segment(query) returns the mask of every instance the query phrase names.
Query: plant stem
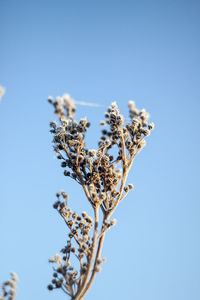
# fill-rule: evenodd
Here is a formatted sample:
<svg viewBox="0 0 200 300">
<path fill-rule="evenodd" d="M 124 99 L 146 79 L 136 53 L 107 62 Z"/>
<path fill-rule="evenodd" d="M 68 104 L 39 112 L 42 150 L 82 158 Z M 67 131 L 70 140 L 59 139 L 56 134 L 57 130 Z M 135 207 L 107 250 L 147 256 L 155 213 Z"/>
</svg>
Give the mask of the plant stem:
<svg viewBox="0 0 200 300">
<path fill-rule="evenodd" d="M 96 274 L 96 270 L 95 270 L 97 262 L 98 259 L 100 258 L 102 249 L 103 248 L 103 244 L 105 235 L 105 231 L 101 236 L 98 243 L 98 247 L 95 260 L 94 264 L 94 268 L 93 269 L 92 274 L 89 281 L 88 282 L 84 292 L 82 295 L 82 296 L 86 296 L 85 295 L 89 289 L 92 284 Z"/>
<path fill-rule="evenodd" d="M 75 300 L 79 300 L 83 299 L 83 297 L 85 293 L 85 291 L 90 274 L 92 270 L 93 264 L 94 259 L 97 245 L 98 235 L 98 231 L 99 213 L 99 207 L 98 205 L 95 207 L 94 208 L 95 222 L 93 238 L 93 243 L 90 257 L 86 274 L 82 284 L 80 287 L 80 288 L 77 293 L 73 299 Z"/>
</svg>

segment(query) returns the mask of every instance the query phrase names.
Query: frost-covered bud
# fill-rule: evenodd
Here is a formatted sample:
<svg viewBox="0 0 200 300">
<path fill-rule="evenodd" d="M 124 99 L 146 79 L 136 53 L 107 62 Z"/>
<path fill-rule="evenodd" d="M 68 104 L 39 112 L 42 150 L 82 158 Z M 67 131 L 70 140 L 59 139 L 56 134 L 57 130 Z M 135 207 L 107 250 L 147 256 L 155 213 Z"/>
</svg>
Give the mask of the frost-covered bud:
<svg viewBox="0 0 200 300">
<path fill-rule="evenodd" d="M 103 126 L 107 125 L 106 124 L 106 122 L 102 120 L 101 122 L 100 120 L 100 125 Z"/>
<path fill-rule="evenodd" d="M 96 200 L 96 192 L 92 192 L 91 195 L 94 200 Z"/>
<path fill-rule="evenodd" d="M 116 219 L 112 219 L 110 222 L 111 227 L 112 226 L 115 226 L 117 222 L 117 220 Z"/>
<path fill-rule="evenodd" d="M 115 101 L 111 103 L 111 106 L 113 109 L 118 108 L 116 101 Z"/>
<path fill-rule="evenodd" d="M 109 226 L 109 224 L 110 224 L 108 220 L 104 220 L 104 224 L 105 226 Z"/>
<path fill-rule="evenodd" d="M 59 205 L 60 207 L 61 202 L 60 201 L 56 201 L 53 205 L 53 206 L 54 209 L 58 209 Z"/>
<path fill-rule="evenodd" d="M 63 191 L 61 193 L 64 199 L 67 200 L 68 199 L 68 195 Z"/>
<path fill-rule="evenodd" d="M 143 133 L 146 137 L 147 136 L 150 134 L 150 130 L 146 129 L 144 131 L 143 129 Z"/>
<path fill-rule="evenodd" d="M 82 215 L 84 218 L 87 216 L 87 213 L 84 211 L 83 210 Z"/>
<path fill-rule="evenodd" d="M 70 95 L 68 94 L 64 94 L 63 96 L 63 100 L 66 101 L 70 101 L 71 99 L 70 100 Z"/>
<path fill-rule="evenodd" d="M 89 187 L 89 191 L 92 192 L 96 191 L 95 188 L 94 184 L 90 184 Z"/>
<path fill-rule="evenodd" d="M 102 154 L 102 150 L 98 150 L 96 154 L 97 157 L 100 157 Z"/>
<path fill-rule="evenodd" d="M 149 130 L 153 130 L 155 126 L 153 122 L 149 124 L 148 127 Z"/>
<path fill-rule="evenodd" d="M 48 263 L 54 263 L 55 262 L 55 258 L 51 257 L 51 259 L 50 257 L 48 261 L 50 262 Z"/>
<path fill-rule="evenodd" d="M 144 140 L 143 140 L 138 144 L 138 148 L 141 149 L 146 145 L 146 141 Z"/>
<path fill-rule="evenodd" d="M 67 165 L 68 164 L 64 161 L 62 162 L 61 163 L 61 167 L 65 168 Z"/>
<path fill-rule="evenodd" d="M 73 213 L 72 216 L 73 219 L 77 219 L 78 215 L 75 213 Z"/>
<path fill-rule="evenodd" d="M 82 126 L 86 126 L 86 125 L 88 122 L 86 118 L 84 118 L 80 119 L 80 122 L 79 122 Z"/>
<path fill-rule="evenodd" d="M 87 243 L 87 242 L 89 238 L 89 236 L 88 235 L 84 235 L 83 238 L 83 242 Z"/>
<path fill-rule="evenodd" d="M 106 140 L 105 143 L 108 148 L 111 144 L 111 141 L 110 140 Z"/>
<path fill-rule="evenodd" d="M 49 124 L 50 127 L 54 129 L 58 128 L 57 127 L 57 122 L 55 121 L 51 121 Z"/>
<path fill-rule="evenodd" d="M 66 176 L 70 176 L 70 172 L 66 170 L 64 172 L 65 177 Z"/>
<path fill-rule="evenodd" d="M 118 169 L 117 168 L 116 173 L 121 175 L 122 173 L 122 169 Z"/>
<path fill-rule="evenodd" d="M 18 277 L 16 273 L 15 272 L 11 272 L 12 279 L 15 281 L 18 281 Z"/>
<path fill-rule="evenodd" d="M 16 284 L 14 280 L 9 280 L 9 284 L 11 288 L 15 288 L 16 286 Z"/>
<path fill-rule="evenodd" d="M 97 155 L 96 154 L 97 151 L 93 149 L 90 149 L 88 152 L 89 156 L 93 157 Z"/>
<path fill-rule="evenodd" d="M 128 184 L 128 187 L 130 190 L 134 188 L 133 184 Z"/>
<path fill-rule="evenodd" d="M 133 128 L 134 129 L 138 128 L 138 126 L 140 123 L 140 122 L 137 118 L 133 118 L 132 122 Z"/>
<path fill-rule="evenodd" d="M 117 118 L 117 121 L 118 125 L 121 125 L 119 126 L 123 125 L 124 121 L 124 119 L 123 115 L 119 115 Z"/>
<path fill-rule="evenodd" d="M 53 290 L 53 285 L 51 284 L 47 286 L 47 287 L 49 291 Z"/>
<path fill-rule="evenodd" d="M 143 109 L 140 111 L 140 115 L 141 119 L 145 120 L 144 121 L 148 120 L 150 116 L 149 113 L 147 113 L 145 109 Z"/>
<path fill-rule="evenodd" d="M 96 272 L 101 272 L 101 268 L 98 266 L 96 266 L 95 269 Z"/>
<path fill-rule="evenodd" d="M 134 109 L 135 107 L 135 102 L 132 100 L 130 100 L 128 104 L 129 109 Z"/>
<path fill-rule="evenodd" d="M 66 117 L 62 117 L 61 120 L 62 126 L 67 126 L 68 124 L 68 119 L 67 121 Z"/>
<path fill-rule="evenodd" d="M 92 164 L 93 160 L 92 156 L 91 158 L 90 156 L 87 160 L 87 162 L 90 166 Z"/>
<path fill-rule="evenodd" d="M 86 222 L 91 223 L 93 222 L 93 219 L 90 217 L 88 216 L 85 218 Z"/>
<path fill-rule="evenodd" d="M 61 258 L 60 254 L 57 253 L 55 256 L 55 262 L 58 263 L 56 264 L 60 266 L 61 264 Z"/>
<path fill-rule="evenodd" d="M 74 253 L 75 253 L 76 249 L 74 245 L 71 249 L 71 252 Z"/>
<path fill-rule="evenodd" d="M 60 105 L 63 104 L 63 98 L 59 96 L 57 96 L 56 99 L 56 103 Z"/>
<path fill-rule="evenodd" d="M 107 111 L 104 116 L 106 117 L 104 118 L 109 118 L 109 113 Z"/>
<path fill-rule="evenodd" d="M 129 191 L 129 187 L 127 186 L 126 187 L 125 185 L 124 190 L 126 193 Z"/>
<path fill-rule="evenodd" d="M 52 96 L 48 96 L 48 102 L 51 103 L 53 102 L 53 97 Z"/>
<path fill-rule="evenodd" d="M 97 258 L 97 263 L 98 265 L 102 264 L 105 260 L 104 258 L 99 258 L 98 260 Z"/>
<path fill-rule="evenodd" d="M 13 296 L 17 293 L 16 292 L 15 289 L 11 289 L 10 291 L 10 295 Z M 14 300 L 14 297 L 10 297 L 12 298 L 9 298 L 9 300 Z"/>
<path fill-rule="evenodd" d="M 104 201 L 106 198 L 106 193 L 105 192 L 101 192 L 100 195 L 100 200 Z"/>
</svg>

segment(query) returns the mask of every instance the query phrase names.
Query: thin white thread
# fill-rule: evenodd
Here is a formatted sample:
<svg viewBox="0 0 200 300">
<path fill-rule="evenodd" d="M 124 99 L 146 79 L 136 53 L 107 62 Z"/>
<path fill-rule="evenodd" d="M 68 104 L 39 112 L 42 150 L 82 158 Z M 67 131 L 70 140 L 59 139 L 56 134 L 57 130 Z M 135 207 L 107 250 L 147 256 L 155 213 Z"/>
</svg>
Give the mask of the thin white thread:
<svg viewBox="0 0 200 300">
<path fill-rule="evenodd" d="M 99 108 L 100 107 L 104 107 L 104 108 L 107 106 L 96 103 L 82 101 L 78 101 L 73 99 L 73 102 L 78 105 L 86 106 Z M 131 120 L 130 116 L 129 118 L 124 118 L 124 120 Z"/>
<path fill-rule="evenodd" d="M 94 107 L 105 107 L 105 106 L 100 104 L 88 102 L 86 102 L 74 100 L 74 103 L 80 105 Z"/>
<path fill-rule="evenodd" d="M 105 107 L 107 106 L 96 103 L 88 102 L 81 101 L 73 100 L 75 104 L 82 105 L 82 106 L 97 107 L 95 108 L 100 107 Z M 129 118 L 124 118 L 124 120 L 131 120 L 130 116 Z"/>
</svg>

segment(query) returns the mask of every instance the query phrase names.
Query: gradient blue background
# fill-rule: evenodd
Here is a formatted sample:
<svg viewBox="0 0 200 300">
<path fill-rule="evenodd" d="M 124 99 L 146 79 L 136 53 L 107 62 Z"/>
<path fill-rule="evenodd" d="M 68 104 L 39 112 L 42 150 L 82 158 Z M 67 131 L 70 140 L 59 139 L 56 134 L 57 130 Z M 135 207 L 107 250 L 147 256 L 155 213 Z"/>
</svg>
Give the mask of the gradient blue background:
<svg viewBox="0 0 200 300">
<path fill-rule="evenodd" d="M 104 106 L 97 108 L 78 106 L 77 118 L 87 116 L 92 125 L 87 136 L 88 147 L 95 148 L 100 134 L 99 122 L 103 117 L 106 108 L 112 101 L 116 100 L 122 112 L 127 114 L 127 102 L 131 99 L 135 100 L 138 108 L 146 108 L 151 114 L 151 120 L 157 124 L 151 136 L 147 138 L 147 145 L 136 159 L 127 181 L 134 184 L 135 188 L 118 208 L 114 216 L 118 221 L 117 225 L 107 233 L 103 253 L 107 260 L 86 298 L 88 300 L 112 299 L 149 300 L 200 300 L 200 254 L 199 151 L 200 71 L 199 66 L 200 40 L 200 1 L 163 1 L 89 1 L 69 0 L 47 1 L 22 1 L 0 0 L 0 84 L 7 88 L 0 105 L 0 281 L 7 279 L 10 271 L 15 270 L 20 278 L 17 299 L 24 300 L 44 299 L 49 300 L 67 298 L 59 291 L 49 293 L 46 288 L 51 278 L 51 268 L 48 264 L 48 258 L 58 252 L 66 242 L 67 230 L 62 221 L 52 208 L 56 192 L 63 189 L 69 194 L 71 207 L 79 212 L 85 209 L 92 213 L 79 186 L 63 176 L 59 163 L 55 158 L 52 148 L 48 124 L 54 117 L 52 108 L 46 101 L 48 95 L 56 96 L 68 92 L 77 100 L 98 103 Z"/>
</svg>

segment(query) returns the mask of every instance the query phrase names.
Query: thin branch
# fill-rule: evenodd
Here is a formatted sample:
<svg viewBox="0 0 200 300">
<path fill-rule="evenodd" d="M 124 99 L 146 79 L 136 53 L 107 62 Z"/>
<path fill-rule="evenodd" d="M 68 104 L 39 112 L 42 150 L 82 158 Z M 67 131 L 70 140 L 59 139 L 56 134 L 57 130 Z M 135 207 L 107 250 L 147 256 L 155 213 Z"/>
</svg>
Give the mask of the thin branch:
<svg viewBox="0 0 200 300">
<path fill-rule="evenodd" d="M 98 206 L 94 208 L 95 220 L 95 224 L 93 238 L 93 246 L 91 252 L 91 254 L 85 277 L 81 286 L 77 294 L 75 295 L 74 300 L 77 300 L 82 299 L 83 296 L 82 295 L 84 294 L 87 283 L 88 280 L 92 269 L 93 262 L 94 260 L 97 243 L 98 234 L 98 230 L 99 214 L 99 206 Z"/>
<path fill-rule="evenodd" d="M 89 281 L 88 282 L 85 290 L 83 294 L 82 293 L 82 297 L 85 296 L 85 295 L 89 289 L 93 282 L 96 274 L 97 273 L 96 270 L 97 262 L 101 255 L 102 250 L 103 246 L 104 239 L 105 235 L 105 232 L 103 232 L 99 240 L 98 245 L 98 246 L 95 259 L 93 270 Z"/>
</svg>

